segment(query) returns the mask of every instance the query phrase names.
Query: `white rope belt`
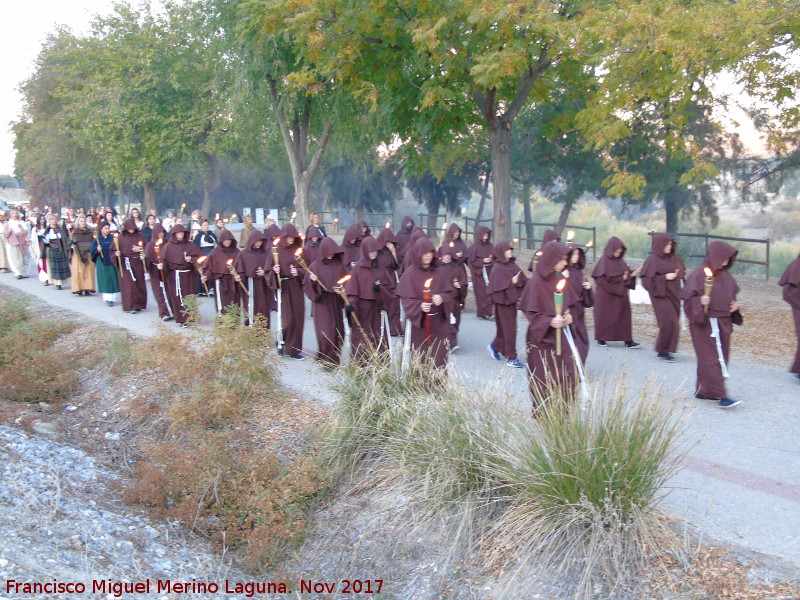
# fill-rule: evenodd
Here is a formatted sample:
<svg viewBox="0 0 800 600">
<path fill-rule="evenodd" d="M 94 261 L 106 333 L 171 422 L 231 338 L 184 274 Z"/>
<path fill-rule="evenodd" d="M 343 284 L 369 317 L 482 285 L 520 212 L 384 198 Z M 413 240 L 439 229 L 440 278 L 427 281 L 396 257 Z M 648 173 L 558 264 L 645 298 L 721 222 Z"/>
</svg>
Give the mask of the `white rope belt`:
<svg viewBox="0 0 800 600">
<path fill-rule="evenodd" d="M 137 281 L 133 272 L 131 268 L 130 258 L 129 257 L 125 257 L 125 261 L 126 269 L 130 274 L 132 281 Z"/>
<path fill-rule="evenodd" d="M 180 273 L 191 272 L 190 268 L 183 270 L 175 270 L 175 277 L 176 291 L 181 301 L 182 305 L 184 300 L 183 298 L 181 285 L 180 280 Z"/>
</svg>

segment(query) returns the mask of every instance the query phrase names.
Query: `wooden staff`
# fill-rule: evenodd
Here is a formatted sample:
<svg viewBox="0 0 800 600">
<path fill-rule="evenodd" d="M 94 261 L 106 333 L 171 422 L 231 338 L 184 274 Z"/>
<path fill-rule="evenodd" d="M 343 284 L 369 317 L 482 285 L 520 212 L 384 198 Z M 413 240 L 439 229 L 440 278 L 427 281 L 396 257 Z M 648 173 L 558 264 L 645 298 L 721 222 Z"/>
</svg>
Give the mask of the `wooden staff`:
<svg viewBox="0 0 800 600">
<path fill-rule="evenodd" d="M 431 287 L 433 278 L 429 278 L 424 282 L 423 287 L 423 302 L 430 304 L 432 302 Z M 431 331 L 429 316 L 429 313 L 425 313 L 425 319 L 426 337 L 430 339 Z"/>
<path fill-rule="evenodd" d="M 336 282 L 339 287 L 339 291 L 338 292 L 343 299 L 346 306 L 351 306 L 349 299 L 342 285 L 351 278 L 351 275 L 347 275 L 341 279 Z M 355 312 L 352 312 L 351 315 L 354 321 L 359 328 L 363 328 Z"/>
<path fill-rule="evenodd" d="M 209 295 L 209 291 L 206 282 L 202 281 L 202 277 L 204 276 L 204 273 L 202 265 L 208 257 L 206 256 L 201 256 L 197 258 L 196 267 L 201 278 L 201 282 L 205 291 L 206 295 Z"/>
<path fill-rule="evenodd" d="M 556 291 L 554 295 L 556 317 L 562 316 L 563 304 L 563 290 L 566 283 L 566 279 L 561 279 L 556 286 Z M 561 343 L 561 328 L 556 328 L 556 355 L 560 356 L 562 352 Z"/>
<path fill-rule="evenodd" d="M 114 243 L 116 252 L 120 252 L 119 237 L 119 233 L 114 231 Z M 120 277 L 122 276 L 122 269 L 121 256 L 118 255 L 117 258 L 118 265 Z"/>
<path fill-rule="evenodd" d="M 713 287 L 714 279 L 713 271 L 708 267 L 704 267 L 704 272 L 706 276 L 704 283 L 704 295 L 709 296 L 711 292 Z M 704 305 L 704 314 L 708 314 L 708 305 Z"/>
<path fill-rule="evenodd" d="M 234 259 L 230 259 L 225 263 L 229 271 L 234 277 L 238 277 L 239 275 L 235 269 L 233 265 Z M 238 282 L 243 292 L 247 295 L 249 295 L 247 288 L 246 289 L 241 280 L 238 281 Z"/>
<path fill-rule="evenodd" d="M 324 291 L 328 292 L 329 291 L 319 278 L 310 270 L 302 256 L 303 249 L 299 248 L 295 253 L 296 259 L 300 267 L 307 271 L 310 275 L 314 275 L 317 279 L 317 283 L 322 287 Z"/>
</svg>

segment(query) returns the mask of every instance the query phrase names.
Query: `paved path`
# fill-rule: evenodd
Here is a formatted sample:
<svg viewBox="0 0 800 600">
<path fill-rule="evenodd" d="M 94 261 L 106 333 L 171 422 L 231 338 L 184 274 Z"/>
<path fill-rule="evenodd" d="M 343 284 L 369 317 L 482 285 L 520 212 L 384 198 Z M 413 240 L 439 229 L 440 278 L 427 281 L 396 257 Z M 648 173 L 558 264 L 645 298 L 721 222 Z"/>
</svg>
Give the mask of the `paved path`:
<svg viewBox="0 0 800 600">
<path fill-rule="evenodd" d="M 708 539 L 743 548 L 785 561 L 800 570 L 800 403 L 800 383 L 780 365 L 776 369 L 735 362 L 736 335 L 747 335 L 747 328 L 735 332 L 729 391 L 732 397 L 743 400 L 743 405 L 724 411 L 714 403 L 692 399 L 695 363 L 692 355 L 678 354 L 674 364 L 656 360 L 651 340 L 641 339 L 642 350 L 626 350 L 619 343 L 606 349 L 592 347 L 588 363 L 590 377 L 623 373 L 634 388 L 649 379 L 663 385 L 667 396 L 659 400 L 692 410 L 686 430 L 687 442 L 695 445 L 673 482 L 675 488 L 664 501 L 668 512 L 689 518 Z M 485 347 L 494 335 L 494 324 L 467 314 L 463 318 L 459 352 L 450 361 L 468 378 L 492 387 L 526 409 L 529 405 L 524 369 L 513 369 L 491 359 Z M 153 335 L 158 318 L 152 309 L 136 315 L 124 314 L 119 306 L 110 309 L 97 297 L 83 298 L 72 295 L 68 289 L 57 291 L 32 279 L 16 280 L 10 275 L 0 274 L 0 284 L 13 286 L 61 308 L 76 311 L 113 328 L 123 327 L 141 335 Z M 331 378 L 311 361 L 293 361 L 283 360 L 282 379 L 288 390 L 330 404 L 336 399 L 327 386 Z M 306 321 L 304 344 L 309 353 L 316 348 L 311 320 Z M 214 315 L 211 301 L 202 301 L 201 314 L 209 319 Z M 522 350 L 526 323 L 519 321 L 518 346 Z M 180 331 L 174 323 L 166 324 L 171 330 Z"/>
</svg>

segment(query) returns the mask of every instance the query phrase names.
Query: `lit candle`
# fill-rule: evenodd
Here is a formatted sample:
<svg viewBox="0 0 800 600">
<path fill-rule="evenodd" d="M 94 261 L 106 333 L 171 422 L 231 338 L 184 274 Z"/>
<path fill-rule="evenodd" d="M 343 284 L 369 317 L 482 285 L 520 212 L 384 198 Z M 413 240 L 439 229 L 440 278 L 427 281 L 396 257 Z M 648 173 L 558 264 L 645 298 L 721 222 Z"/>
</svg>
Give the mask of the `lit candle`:
<svg viewBox="0 0 800 600">
<path fill-rule="evenodd" d="M 332 223 L 333 227 L 333 233 L 337 233 L 338 231 L 338 223 L 339 219 L 338 218 L 334 218 Z"/>
<path fill-rule="evenodd" d="M 219 220 L 220 218 L 220 213 L 216 213 L 215 220 Z"/>
<path fill-rule="evenodd" d="M 119 238 L 119 234 L 118 232 L 114 232 L 114 241 L 115 249 L 118 253 L 120 251 Z M 118 265 L 120 272 L 120 277 L 122 273 L 122 269 L 121 256 L 117 256 Z"/>
<path fill-rule="evenodd" d="M 388 221 L 387 220 L 385 227 L 385 228 L 389 229 L 391 227 L 391 223 Z"/>
<path fill-rule="evenodd" d="M 588 249 L 592 247 L 593 245 L 593 241 L 591 240 L 585 244 L 585 248 Z"/>
<path fill-rule="evenodd" d="M 296 217 L 297 213 L 295 210 L 294 212 L 292 212 L 290 219 L 290 223 L 292 223 L 293 224 Z"/>
<path fill-rule="evenodd" d="M 161 264 L 160 253 L 160 248 L 163 242 L 163 239 L 158 239 L 156 242 L 154 247 L 158 263 Z M 159 269 L 159 271 L 162 282 L 164 281 L 164 276 L 163 269 Z"/>
<path fill-rule="evenodd" d="M 239 275 L 233 265 L 235 259 L 229 259 L 226 261 L 226 265 L 230 273 L 235 277 L 239 276 Z M 240 280 L 238 282 L 240 286 L 244 293 L 249 295 L 248 291 Z"/>
<path fill-rule="evenodd" d="M 566 284 L 566 279 L 561 279 L 557 284 L 554 296 L 555 308 L 556 316 L 562 316 L 563 300 L 563 290 Z M 556 328 L 556 353 L 559 357 L 561 354 L 561 328 Z"/>
<path fill-rule="evenodd" d="M 203 263 L 207 260 L 208 256 L 199 256 L 196 261 L 196 267 L 201 278 L 202 278 L 204 274 L 203 269 Z M 201 280 L 201 282 L 207 296 L 209 293 L 206 282 Z"/>
<path fill-rule="evenodd" d="M 566 241 L 567 246 L 571 248 L 573 245 L 573 240 L 575 235 L 574 231 L 570 230 L 567 234 Z"/>
<path fill-rule="evenodd" d="M 336 282 L 339 287 L 338 292 L 343 299 L 346 306 L 350 306 L 349 299 L 342 285 L 351 278 L 351 275 L 347 275 Z M 351 315 L 354 321 L 359 328 L 361 328 L 361 324 L 355 312 L 352 312 Z"/>
<path fill-rule="evenodd" d="M 533 260 L 534 271 L 540 260 L 542 255 L 542 251 L 540 250 L 535 253 Z"/>
<path fill-rule="evenodd" d="M 276 236 L 273 240 L 272 254 L 275 265 L 280 265 L 278 251 L 278 244 L 281 238 Z M 276 274 L 277 276 L 277 285 L 280 290 L 281 287 L 281 280 L 280 271 Z"/>
<path fill-rule="evenodd" d="M 302 255 L 303 251 L 303 248 L 298 248 L 295 254 L 296 259 L 301 268 L 307 271 L 311 275 L 315 275 L 310 270 L 305 261 Z M 327 288 L 316 275 L 314 276 L 317 277 L 317 282 L 326 292 L 329 291 Z"/>
<path fill-rule="evenodd" d="M 440 244 L 441 246 L 444 242 L 445 237 L 448 224 L 449 223 L 445 222 L 442 227 L 441 230 L 440 240 Z"/>
<path fill-rule="evenodd" d="M 713 272 L 709 267 L 704 267 L 705 278 L 704 285 L 704 296 L 710 296 L 714 281 L 714 277 Z M 704 313 L 707 314 L 708 312 L 708 304 L 704 308 Z"/>
</svg>

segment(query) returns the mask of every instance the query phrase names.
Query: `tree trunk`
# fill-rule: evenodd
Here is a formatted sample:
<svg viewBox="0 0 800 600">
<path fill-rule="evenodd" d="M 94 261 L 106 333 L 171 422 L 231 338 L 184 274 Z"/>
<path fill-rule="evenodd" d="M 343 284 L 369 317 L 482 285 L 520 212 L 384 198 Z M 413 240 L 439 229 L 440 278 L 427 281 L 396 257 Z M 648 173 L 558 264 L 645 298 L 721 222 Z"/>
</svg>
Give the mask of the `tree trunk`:
<svg viewBox="0 0 800 600">
<path fill-rule="evenodd" d="M 511 202 L 511 179 L 510 158 L 511 136 L 511 122 L 499 119 L 491 119 L 488 124 L 490 131 L 490 143 L 492 158 L 493 175 L 492 179 L 493 187 L 493 231 L 492 238 L 495 242 L 509 240 L 511 239 L 511 224 L 510 220 Z"/>
<path fill-rule="evenodd" d="M 526 180 L 523 184 L 522 195 L 526 236 L 526 248 L 530 250 L 533 249 L 534 240 L 533 237 L 532 212 L 531 205 L 531 191 L 530 182 Z"/>
<path fill-rule="evenodd" d="M 156 196 L 155 194 L 156 186 L 155 182 L 149 182 L 144 185 L 143 211 L 144 215 L 148 214 L 150 210 L 156 210 Z"/>
<path fill-rule="evenodd" d="M 562 233 L 567 223 L 571 210 L 575 203 L 575 199 L 571 199 L 566 201 L 563 203 L 559 219 L 556 225 L 555 231 L 559 237 L 563 237 Z"/>
<path fill-rule="evenodd" d="M 201 209 L 202 216 L 210 219 L 211 215 L 211 201 L 213 193 L 221 186 L 221 181 L 220 162 L 217 155 L 207 154 L 205 155 L 207 167 L 206 179 L 204 189 L 204 197 Z"/>
<path fill-rule="evenodd" d="M 666 216 L 666 232 L 671 233 L 676 233 L 678 230 L 678 223 L 679 209 L 675 202 L 671 201 L 669 197 L 664 199 L 664 204 Z"/>
</svg>

